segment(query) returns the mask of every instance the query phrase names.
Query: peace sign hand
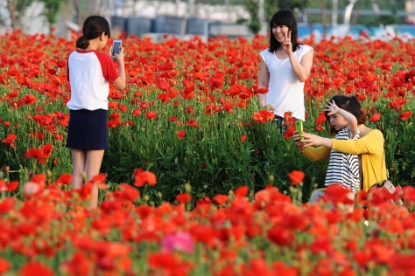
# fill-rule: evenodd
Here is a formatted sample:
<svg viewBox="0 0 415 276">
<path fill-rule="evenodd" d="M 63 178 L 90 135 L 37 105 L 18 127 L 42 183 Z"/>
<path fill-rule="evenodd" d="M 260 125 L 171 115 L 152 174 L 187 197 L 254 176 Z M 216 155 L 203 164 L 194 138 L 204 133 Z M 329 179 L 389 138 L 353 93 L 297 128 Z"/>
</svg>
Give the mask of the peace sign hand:
<svg viewBox="0 0 415 276">
<path fill-rule="evenodd" d="M 288 35 L 286 33 L 285 40 L 286 41 L 282 42 L 282 47 L 284 51 L 288 54 L 292 53 L 292 49 L 291 36 L 292 32 L 290 31 L 289 30 Z"/>
</svg>

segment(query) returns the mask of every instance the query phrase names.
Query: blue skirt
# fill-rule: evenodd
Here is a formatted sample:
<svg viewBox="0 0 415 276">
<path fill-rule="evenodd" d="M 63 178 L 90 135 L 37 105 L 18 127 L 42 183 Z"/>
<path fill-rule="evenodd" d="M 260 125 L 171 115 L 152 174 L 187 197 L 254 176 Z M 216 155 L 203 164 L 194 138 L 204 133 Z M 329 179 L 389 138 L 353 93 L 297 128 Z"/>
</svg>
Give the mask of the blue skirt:
<svg viewBox="0 0 415 276">
<path fill-rule="evenodd" d="M 108 149 L 108 134 L 107 127 L 108 111 L 101 109 L 91 111 L 84 109 L 79 110 L 70 110 L 70 117 L 68 125 L 68 133 L 66 147 L 73 149 L 90 150 L 104 150 Z"/>
</svg>

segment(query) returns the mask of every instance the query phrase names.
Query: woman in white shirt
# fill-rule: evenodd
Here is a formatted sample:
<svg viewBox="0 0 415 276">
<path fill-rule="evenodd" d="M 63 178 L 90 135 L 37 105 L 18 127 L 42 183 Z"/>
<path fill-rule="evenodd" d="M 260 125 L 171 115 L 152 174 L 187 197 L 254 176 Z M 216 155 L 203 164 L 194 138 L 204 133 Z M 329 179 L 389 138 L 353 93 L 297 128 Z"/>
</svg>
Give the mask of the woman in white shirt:
<svg viewBox="0 0 415 276">
<path fill-rule="evenodd" d="M 294 14 L 289 10 L 280 10 L 273 15 L 270 21 L 270 45 L 268 49 L 263 50 L 260 54 L 262 59 L 258 81 L 258 88 L 268 88 L 267 94 L 258 94 L 259 108 L 267 107 L 268 111 L 273 111 L 275 115 L 275 119 L 280 128 L 282 128 L 285 112 L 291 112 L 291 116 L 298 120 L 305 120 L 304 91 L 304 84 L 309 76 L 313 61 L 313 56 L 314 52 L 313 48 L 307 45 L 299 45 L 297 41 L 298 30 L 296 20 Z"/>
</svg>

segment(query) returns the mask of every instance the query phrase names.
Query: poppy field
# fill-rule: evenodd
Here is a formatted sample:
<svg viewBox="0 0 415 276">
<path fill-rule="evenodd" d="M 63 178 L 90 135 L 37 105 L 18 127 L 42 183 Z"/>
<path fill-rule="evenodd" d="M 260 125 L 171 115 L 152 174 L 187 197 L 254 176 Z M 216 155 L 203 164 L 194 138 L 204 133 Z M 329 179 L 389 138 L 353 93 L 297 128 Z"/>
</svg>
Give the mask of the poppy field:
<svg viewBox="0 0 415 276">
<path fill-rule="evenodd" d="M 380 190 L 368 195 L 362 191 L 357 197 L 353 212 L 347 206 L 352 204 L 342 190 L 334 186 L 327 194 L 322 205 L 305 204 L 312 189 L 323 184 L 327 162 L 312 163 L 302 156 L 290 139 L 293 128 L 281 134 L 272 121 L 273 114 L 259 109 L 256 94 L 268 92 L 256 87 L 260 59 L 259 52 L 267 47 L 267 38 L 259 36 L 250 41 L 241 37 L 234 40 L 220 37 L 204 42 L 196 37 L 188 42 L 172 38 L 158 44 L 132 37 L 124 38 L 127 87 L 123 92 L 111 87 L 109 109 L 109 148 L 105 153 L 101 173 L 79 191 L 71 191 L 71 155 L 65 144 L 69 112 L 65 105 L 70 96 L 65 62 L 75 43 L 52 35 L 26 35 L 18 31 L 0 36 L 0 208 L 0 274 L 41 275 L 242 275 L 313 275 L 409 275 L 415 272 L 415 267 L 410 260 L 415 257 L 413 204 L 415 199 L 413 184 L 415 176 L 414 126 L 415 40 L 398 38 L 373 41 L 363 34 L 358 40 L 332 38 L 316 43 L 312 39 L 301 41 L 315 48 L 314 62 L 310 78 L 306 81 L 306 131 L 329 137 L 323 110 L 326 102 L 335 94 L 356 95 L 369 113 L 367 126 L 380 129 L 385 137 L 386 161 L 390 179 L 403 187 L 393 196 Z M 100 207 L 89 211 L 87 202 L 92 185 L 100 186 Z M 391 196 L 403 198 L 406 209 L 390 203 Z"/>
</svg>

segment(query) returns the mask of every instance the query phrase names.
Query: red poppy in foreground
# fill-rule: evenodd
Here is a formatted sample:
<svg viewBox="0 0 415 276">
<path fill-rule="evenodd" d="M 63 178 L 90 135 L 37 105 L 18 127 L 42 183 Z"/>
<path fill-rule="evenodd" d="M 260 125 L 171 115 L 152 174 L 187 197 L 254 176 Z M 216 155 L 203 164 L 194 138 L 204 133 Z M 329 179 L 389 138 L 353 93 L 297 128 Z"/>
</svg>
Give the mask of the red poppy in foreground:
<svg viewBox="0 0 415 276">
<path fill-rule="evenodd" d="M 0 274 L 6 273 L 10 268 L 10 263 L 6 260 L 0 257 Z"/>
<path fill-rule="evenodd" d="M 289 177 L 291 182 L 291 185 L 295 185 L 300 184 L 302 183 L 305 176 L 305 172 L 295 170 L 289 173 L 288 174 Z"/>
<path fill-rule="evenodd" d="M 370 119 L 370 122 L 374 122 L 374 123 L 379 121 L 380 119 L 381 114 L 379 113 L 374 114 Z"/>
<path fill-rule="evenodd" d="M 44 276 L 55 275 L 51 268 L 42 263 L 33 261 L 27 263 L 22 266 L 19 272 L 19 275 L 24 276 L 29 276 L 42 275 Z"/>
<path fill-rule="evenodd" d="M 409 119 L 412 115 L 413 113 L 410 111 L 404 111 L 406 112 L 402 112 L 400 115 L 400 119 L 405 121 Z"/>
<path fill-rule="evenodd" d="M 256 122 L 260 124 L 274 119 L 274 113 L 266 110 L 262 110 L 259 112 L 255 112 L 253 116 L 252 117 Z"/>
<path fill-rule="evenodd" d="M 26 153 L 26 157 L 29 158 L 35 158 L 42 164 L 46 164 L 46 160 L 45 162 L 43 151 L 40 149 L 30 148 L 32 149 L 27 150 Z"/>
<path fill-rule="evenodd" d="M 151 186 L 154 186 L 157 182 L 155 174 L 149 171 L 142 171 L 141 169 L 137 169 L 134 174 L 135 181 L 134 186 L 141 187 L 145 185 L 146 183 Z"/>
<path fill-rule="evenodd" d="M 220 194 L 218 195 L 217 195 L 213 197 L 213 201 L 215 201 L 218 205 L 222 205 L 225 204 L 228 200 L 228 196 Z"/>
<path fill-rule="evenodd" d="M 53 145 L 51 144 L 47 144 L 43 146 L 42 149 L 43 156 L 46 158 L 49 158 L 51 154 L 53 149 Z"/>
<path fill-rule="evenodd" d="M 243 197 L 247 196 L 249 190 L 248 186 L 242 186 L 237 188 L 236 188 L 234 192 L 235 195 L 241 197 Z"/>
<path fill-rule="evenodd" d="M 179 202 L 184 204 L 189 202 L 192 198 L 192 196 L 186 193 L 181 193 L 176 196 L 176 200 Z"/>
<path fill-rule="evenodd" d="M 70 184 L 72 181 L 72 175 L 70 174 L 63 174 L 56 180 L 56 184 Z"/>
</svg>

